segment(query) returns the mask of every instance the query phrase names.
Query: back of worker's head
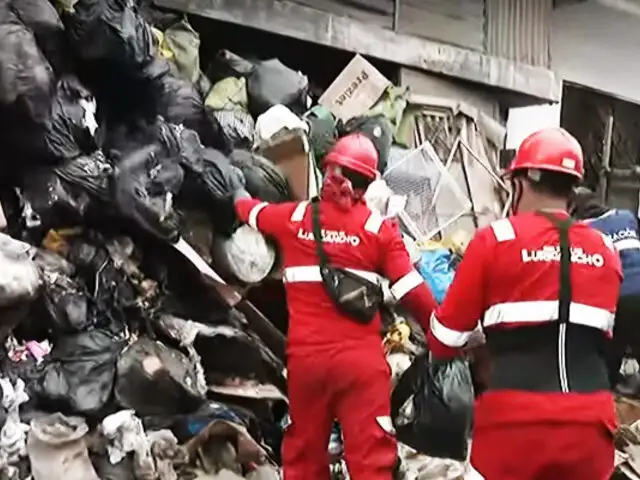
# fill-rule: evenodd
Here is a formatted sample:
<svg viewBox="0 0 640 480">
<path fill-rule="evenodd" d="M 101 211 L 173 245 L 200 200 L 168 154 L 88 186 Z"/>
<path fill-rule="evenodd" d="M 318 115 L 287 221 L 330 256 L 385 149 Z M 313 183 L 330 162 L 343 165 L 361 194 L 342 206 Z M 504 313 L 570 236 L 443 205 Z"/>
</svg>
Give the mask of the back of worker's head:
<svg viewBox="0 0 640 480">
<path fill-rule="evenodd" d="M 550 128 L 541 130 L 532 134 L 523 141 L 508 169 L 513 189 L 513 213 L 531 211 L 556 205 L 568 208 L 576 186 L 584 177 L 584 163 L 582 149 L 576 139 L 564 129 L 558 128 Z"/>
<path fill-rule="evenodd" d="M 370 183 L 379 178 L 378 165 L 379 160 L 377 151 L 372 141 L 363 134 L 356 133 L 340 138 L 324 158 L 322 165 L 324 177 L 321 195 L 323 199 L 331 200 L 345 209 L 349 209 L 353 204 L 361 199 Z"/>
</svg>

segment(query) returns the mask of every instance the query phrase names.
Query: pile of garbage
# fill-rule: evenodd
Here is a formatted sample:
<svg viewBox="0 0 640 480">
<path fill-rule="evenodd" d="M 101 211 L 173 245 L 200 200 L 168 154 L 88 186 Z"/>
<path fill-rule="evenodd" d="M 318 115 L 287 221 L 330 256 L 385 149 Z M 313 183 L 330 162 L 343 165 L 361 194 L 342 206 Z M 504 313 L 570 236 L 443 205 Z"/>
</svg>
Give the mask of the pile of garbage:
<svg viewBox="0 0 640 480">
<path fill-rule="evenodd" d="M 308 199 L 318 190 L 320 160 L 339 136 L 358 131 L 370 136 L 380 154 L 380 172 L 408 151 L 395 136 L 408 93 L 381 79 L 375 102 L 363 103 L 354 92 L 345 96 L 341 76 L 318 102 L 311 98 L 308 78 L 274 59 L 250 61 L 223 50 L 206 76 L 199 65 L 199 37 L 185 18 L 156 10 L 143 0 L 0 0 L 0 232 L 0 478 L 37 480 L 279 478 L 280 449 L 287 410 L 283 342 L 286 319 L 268 319 L 243 297 L 247 290 L 278 279 L 278 251 L 253 228 L 237 223 L 231 196 L 241 184 L 255 197 L 271 202 Z M 396 378 L 425 347 L 420 329 L 390 305 L 386 319 L 386 345 Z M 452 279 L 456 261 L 455 248 L 417 244 L 407 236 L 407 244 L 422 274 L 440 299 Z M 406 479 L 457 478 L 464 470 L 464 462 L 430 459 L 401 445 Z M 334 478 L 349 478 L 340 457 L 341 439 L 337 429 L 329 448 L 335 455 Z M 386 192 L 370 192 L 366 201 L 387 216 Z M 357 56 L 353 63 L 358 69 L 365 60 Z"/>
</svg>

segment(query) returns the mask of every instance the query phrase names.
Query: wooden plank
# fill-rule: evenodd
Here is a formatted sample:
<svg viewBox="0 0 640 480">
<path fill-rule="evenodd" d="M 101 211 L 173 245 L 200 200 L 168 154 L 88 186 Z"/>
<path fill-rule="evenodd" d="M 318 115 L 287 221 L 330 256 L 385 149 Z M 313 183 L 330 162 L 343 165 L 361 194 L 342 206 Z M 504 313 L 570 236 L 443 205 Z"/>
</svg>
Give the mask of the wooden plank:
<svg viewBox="0 0 640 480">
<path fill-rule="evenodd" d="M 384 28 L 392 29 L 393 17 L 393 2 L 389 0 L 353 0 L 348 2 L 341 0 L 290 0 L 294 3 L 299 4 L 319 10 L 340 16 L 344 16 L 368 23 L 374 24 Z M 363 2 L 369 4 L 366 8 L 357 5 Z"/>
<path fill-rule="evenodd" d="M 286 1 L 264 0 L 153 0 L 156 5 L 208 18 L 254 28 L 294 38 L 361 54 L 403 65 L 433 72 L 516 92 L 548 101 L 560 100 L 561 82 L 554 72 L 544 68 L 525 65 L 439 42 L 399 33 L 375 26 Z"/>
<path fill-rule="evenodd" d="M 484 45 L 484 6 L 482 1 L 476 0 L 403 0 L 400 4 L 399 32 L 424 38 L 436 40 L 478 51 L 483 51 Z"/>
</svg>

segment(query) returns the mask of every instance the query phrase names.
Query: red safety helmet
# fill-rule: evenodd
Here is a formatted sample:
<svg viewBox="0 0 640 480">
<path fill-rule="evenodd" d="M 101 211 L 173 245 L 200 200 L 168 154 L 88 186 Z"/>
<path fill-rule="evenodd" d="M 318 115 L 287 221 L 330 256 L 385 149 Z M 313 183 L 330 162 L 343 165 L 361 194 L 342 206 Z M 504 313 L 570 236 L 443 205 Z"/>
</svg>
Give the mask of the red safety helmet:
<svg viewBox="0 0 640 480">
<path fill-rule="evenodd" d="M 373 142 L 365 135 L 361 133 L 353 133 L 340 138 L 324 158 L 323 162 L 323 166 L 336 165 L 358 173 L 372 180 L 376 179 L 380 175 L 377 169 L 379 160 L 378 153 Z"/>
<path fill-rule="evenodd" d="M 581 181 L 584 176 L 584 162 L 582 149 L 576 138 L 562 128 L 547 128 L 529 135 L 521 144 L 512 162 L 507 169 L 507 173 L 528 169 L 533 169 L 541 171 L 552 171 L 572 175 Z"/>
</svg>

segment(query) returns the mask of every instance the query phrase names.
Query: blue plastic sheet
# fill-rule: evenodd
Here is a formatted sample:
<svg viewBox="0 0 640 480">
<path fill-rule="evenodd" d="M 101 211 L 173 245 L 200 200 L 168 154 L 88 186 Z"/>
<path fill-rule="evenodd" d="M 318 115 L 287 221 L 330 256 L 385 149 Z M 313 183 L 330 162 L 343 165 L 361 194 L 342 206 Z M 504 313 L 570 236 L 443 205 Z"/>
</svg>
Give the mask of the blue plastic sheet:
<svg viewBox="0 0 640 480">
<path fill-rule="evenodd" d="M 437 248 L 422 251 L 417 266 L 418 271 L 427 283 L 434 297 L 439 304 L 444 300 L 446 292 L 453 280 L 455 273 L 453 266 L 453 255 L 447 248 Z"/>
</svg>

